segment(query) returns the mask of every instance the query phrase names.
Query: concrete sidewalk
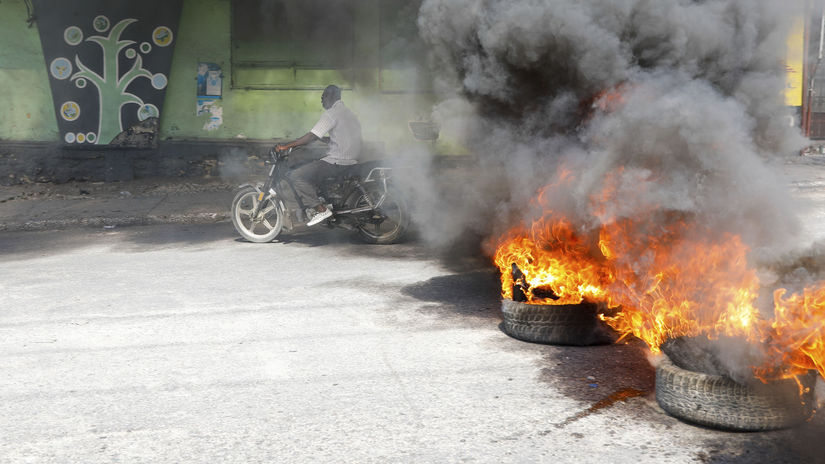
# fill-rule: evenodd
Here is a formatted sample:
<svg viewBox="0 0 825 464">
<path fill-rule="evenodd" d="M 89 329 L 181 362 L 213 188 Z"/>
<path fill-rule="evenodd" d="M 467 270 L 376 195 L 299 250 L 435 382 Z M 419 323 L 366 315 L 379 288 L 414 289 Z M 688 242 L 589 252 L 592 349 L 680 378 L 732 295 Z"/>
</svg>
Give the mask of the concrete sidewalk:
<svg viewBox="0 0 825 464">
<path fill-rule="evenodd" d="M 39 184 L 35 183 L 0 187 L 0 231 L 60 229 L 75 227 L 110 227 L 172 223 L 207 223 L 228 220 L 234 191 L 244 180 L 233 180 L 193 178 L 153 178 L 124 182 L 71 182 L 63 184 Z"/>
<path fill-rule="evenodd" d="M 32 183 L 10 186 L 0 186 L 0 231 L 42 230 L 81 227 L 109 227 L 177 223 L 211 223 L 229 220 L 232 199 L 238 186 L 245 183 L 265 181 L 265 173 L 258 172 L 247 177 L 225 178 L 209 178 L 173 177 L 140 179 L 122 182 L 104 182 Z M 434 164 L 428 178 L 430 188 L 437 186 L 440 197 L 473 204 L 468 198 L 473 195 L 492 195 L 498 198 L 506 198 L 506 178 L 494 169 L 481 169 L 474 163 L 462 158 L 457 160 L 446 159 Z M 825 221 L 825 189 L 825 155 L 810 155 L 791 159 L 779 165 L 787 178 L 792 195 L 806 200 L 809 206 L 801 218 L 808 231 L 818 239 L 821 235 L 819 226 Z"/>
<path fill-rule="evenodd" d="M 0 187 L 0 231 L 43 230 L 79 227 L 111 227 L 176 223 L 202 224 L 230 220 L 231 203 L 238 186 L 247 183 L 263 182 L 266 178 L 266 171 L 228 178 L 203 178 L 181 177 L 148 178 L 119 182 L 107 182 L 29 183 Z M 445 159 L 432 162 L 432 171 L 426 174 L 428 180 L 443 190 L 442 195 L 461 199 L 466 193 L 462 189 L 473 182 L 480 185 L 494 185 L 498 176 L 495 171 L 484 176 L 478 172 L 475 165 L 464 159 Z M 419 166 L 412 169 L 419 175 L 425 171 Z"/>
</svg>

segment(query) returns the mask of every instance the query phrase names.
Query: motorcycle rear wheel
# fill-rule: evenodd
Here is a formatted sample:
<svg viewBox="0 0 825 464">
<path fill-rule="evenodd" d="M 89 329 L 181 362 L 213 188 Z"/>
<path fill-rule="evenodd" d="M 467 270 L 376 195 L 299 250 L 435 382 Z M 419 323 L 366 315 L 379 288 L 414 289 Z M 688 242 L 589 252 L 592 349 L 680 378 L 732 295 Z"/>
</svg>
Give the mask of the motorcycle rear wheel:
<svg viewBox="0 0 825 464">
<path fill-rule="evenodd" d="M 366 243 L 377 244 L 389 244 L 396 243 L 402 240 L 409 226 L 410 219 L 407 205 L 400 193 L 394 189 L 389 189 L 386 197 L 380 208 L 374 211 L 360 214 L 356 217 L 357 221 L 356 228 L 360 239 Z M 349 200 L 347 204 L 354 208 L 364 207 L 370 205 L 365 196 L 356 192 Z M 371 189 L 368 193 L 372 202 L 377 202 L 382 193 Z"/>
<path fill-rule="evenodd" d="M 249 185 L 241 189 L 235 196 L 232 203 L 231 218 L 236 231 L 246 240 L 256 243 L 267 243 L 275 239 L 281 232 L 283 228 L 283 211 L 273 199 L 266 198 L 257 215 L 252 214 L 258 204 L 259 191 Z"/>
</svg>

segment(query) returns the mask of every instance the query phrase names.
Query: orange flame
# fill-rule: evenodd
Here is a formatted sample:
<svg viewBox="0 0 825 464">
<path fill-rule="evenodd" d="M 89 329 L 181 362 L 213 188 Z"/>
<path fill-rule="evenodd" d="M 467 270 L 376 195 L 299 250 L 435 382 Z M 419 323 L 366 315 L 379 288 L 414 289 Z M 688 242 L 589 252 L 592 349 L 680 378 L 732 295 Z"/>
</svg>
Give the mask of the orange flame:
<svg viewBox="0 0 825 464">
<path fill-rule="evenodd" d="M 496 253 L 495 261 L 502 274 L 502 297 L 513 298 L 512 288 L 514 283 L 511 266 L 515 264 L 524 274 L 526 283 L 531 291 L 527 293 L 528 302 L 540 304 L 580 304 L 584 299 L 601 300 L 605 297 L 601 283 L 606 280 L 603 274 L 604 267 L 589 256 L 590 249 L 584 239 L 575 233 L 567 221 L 546 222 L 540 219 L 526 234 L 516 228 L 510 231 L 509 238 L 500 245 Z M 557 297 L 553 300 L 539 296 L 539 289 L 550 290 Z"/>
<path fill-rule="evenodd" d="M 698 224 L 695 219 L 674 214 L 647 218 L 615 220 L 594 230 L 574 226 L 574 221 L 546 208 L 543 215 L 529 226 L 516 226 L 499 239 L 494 259 L 501 273 L 503 298 L 513 298 L 513 263 L 523 272 L 527 301 L 534 304 L 573 304 L 588 300 L 605 302 L 609 306 L 622 308 L 618 315 L 604 319 L 624 336 L 631 334 L 645 341 L 652 351 L 658 352 L 660 345 L 669 339 L 681 336 L 740 337 L 764 350 L 763 365 L 753 366 L 755 375 L 764 380 L 795 377 L 813 368 L 825 377 L 825 284 L 785 297 L 787 290 L 779 289 L 774 296 L 773 318 L 762 318 L 755 305 L 760 283 L 755 270 L 747 263 L 748 248 L 737 235 L 715 234 Z M 545 188 L 536 200 L 537 205 L 547 205 Z M 545 297 L 549 289 L 558 299 Z"/>
<path fill-rule="evenodd" d="M 658 236 L 635 237 L 632 233 L 638 229 L 631 220 L 601 229 L 601 247 L 608 252 L 616 277 L 606 290 L 610 304 L 623 307 L 620 315 L 607 321 L 619 332 L 634 335 L 645 341 L 655 353 L 668 338 L 705 334 L 749 337 L 759 314 L 753 304 L 758 292 L 758 281 L 755 271 L 748 268 L 745 257 L 747 249 L 736 236 L 722 236 L 715 240 L 703 241 L 684 237 L 689 227 L 683 223 L 672 224 Z"/>
<path fill-rule="evenodd" d="M 774 316 L 773 321 L 761 328 L 771 358 L 768 367 L 762 366 L 756 373 L 761 377 L 787 377 L 801 374 L 811 369 L 816 370 L 825 377 L 825 284 L 815 288 L 805 288 L 801 294 L 794 294 L 784 299 L 787 290 L 778 288 L 774 293 Z"/>
<path fill-rule="evenodd" d="M 529 227 L 523 226 L 512 228 L 498 243 L 494 259 L 501 272 L 502 280 L 502 297 L 512 299 L 514 281 L 512 271 L 513 263 L 524 273 L 524 282 L 528 288 L 526 295 L 528 302 L 539 304 L 577 304 L 586 299 L 596 301 L 605 299 L 603 287 L 610 279 L 609 271 L 604 265 L 603 258 L 594 246 L 598 237 L 584 234 L 574 229 L 572 222 L 553 212 L 550 203 L 556 193 L 573 181 L 570 172 L 563 169 L 558 172 L 559 181 L 544 188 L 533 203 L 544 211 L 542 216 Z M 544 295 L 553 294 L 552 299 Z"/>
</svg>

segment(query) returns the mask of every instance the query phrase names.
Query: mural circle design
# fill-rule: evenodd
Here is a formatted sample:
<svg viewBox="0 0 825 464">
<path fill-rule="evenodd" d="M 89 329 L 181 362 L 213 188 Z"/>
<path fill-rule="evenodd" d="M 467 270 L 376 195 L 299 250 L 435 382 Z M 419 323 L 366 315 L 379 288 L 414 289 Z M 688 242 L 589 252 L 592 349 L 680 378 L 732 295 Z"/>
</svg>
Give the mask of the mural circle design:
<svg viewBox="0 0 825 464">
<path fill-rule="evenodd" d="M 80 88 L 84 88 L 86 86 L 87 82 L 85 78 L 77 78 L 75 82 L 76 87 Z"/>
<path fill-rule="evenodd" d="M 86 137 L 85 134 L 82 133 L 78 133 L 76 139 L 78 143 L 83 143 L 86 141 Z"/>
<path fill-rule="evenodd" d="M 68 101 L 62 104 L 60 113 L 64 120 L 69 121 L 73 121 L 77 120 L 80 115 L 80 107 L 76 102 L 72 101 Z"/>
<path fill-rule="evenodd" d="M 171 29 L 165 26 L 160 26 L 155 28 L 152 34 L 152 40 L 157 46 L 164 47 L 168 46 L 173 41 L 173 35 Z"/>
<path fill-rule="evenodd" d="M 150 104 L 143 104 L 139 109 L 137 115 L 139 120 L 143 121 L 151 117 L 159 117 L 159 112 L 158 108 L 154 105 Z"/>
<path fill-rule="evenodd" d="M 131 48 L 126 50 L 125 55 L 127 58 L 132 59 L 137 55 L 137 52 L 133 49 Z"/>
<path fill-rule="evenodd" d="M 68 58 L 60 57 L 53 60 L 50 65 L 50 71 L 53 77 L 60 80 L 63 80 L 67 78 L 71 75 L 73 69 L 71 61 Z"/>
<path fill-rule="evenodd" d="M 66 143 L 73 143 L 76 141 L 76 137 L 75 133 L 71 132 L 69 132 L 64 135 L 64 139 Z"/>
<path fill-rule="evenodd" d="M 142 42 L 140 45 L 140 49 L 142 53 L 147 54 L 151 51 L 151 44 L 150 44 L 147 42 Z"/>
<path fill-rule="evenodd" d="M 90 132 L 86 134 L 86 140 L 90 143 L 95 143 L 96 139 L 96 135 L 94 132 Z"/>
<path fill-rule="evenodd" d="M 83 32 L 79 27 L 75 26 L 71 26 L 66 28 L 64 32 L 64 40 L 70 45 L 74 46 L 79 44 L 83 39 Z"/>
<path fill-rule="evenodd" d="M 165 75 L 161 73 L 158 73 L 153 75 L 151 79 L 152 85 L 155 89 L 162 89 L 166 87 L 168 83 L 168 80 Z"/>
<path fill-rule="evenodd" d="M 110 24 L 109 20 L 106 16 L 100 15 L 95 17 L 93 21 L 93 26 L 96 31 L 100 32 L 104 32 L 109 28 Z"/>
</svg>

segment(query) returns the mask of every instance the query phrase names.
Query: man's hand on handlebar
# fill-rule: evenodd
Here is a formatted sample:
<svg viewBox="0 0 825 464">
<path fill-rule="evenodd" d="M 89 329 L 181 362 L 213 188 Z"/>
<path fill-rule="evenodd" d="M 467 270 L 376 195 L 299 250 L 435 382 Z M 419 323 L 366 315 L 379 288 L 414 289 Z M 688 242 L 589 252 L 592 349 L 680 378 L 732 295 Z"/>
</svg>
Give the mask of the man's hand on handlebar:
<svg viewBox="0 0 825 464">
<path fill-rule="evenodd" d="M 275 146 L 275 150 L 278 152 L 283 152 L 291 148 L 289 145 L 285 144 L 278 144 Z"/>
</svg>

